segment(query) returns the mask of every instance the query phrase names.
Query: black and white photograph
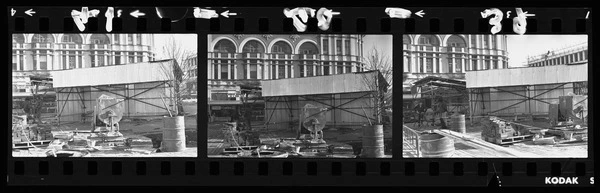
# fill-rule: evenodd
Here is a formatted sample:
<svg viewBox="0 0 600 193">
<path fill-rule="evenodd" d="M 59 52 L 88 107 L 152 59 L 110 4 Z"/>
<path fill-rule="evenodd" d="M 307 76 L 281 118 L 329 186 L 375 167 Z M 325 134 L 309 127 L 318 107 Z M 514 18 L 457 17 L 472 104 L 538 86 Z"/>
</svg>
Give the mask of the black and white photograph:
<svg viewBox="0 0 600 193">
<path fill-rule="evenodd" d="M 453 158 L 588 158 L 588 104 L 588 35 L 507 35 L 471 34 L 467 35 L 455 34 L 403 34 L 403 97 L 403 157 L 408 158 L 432 157 Z"/>
<path fill-rule="evenodd" d="M 392 158 L 392 133 L 392 35 L 324 34 L 209 34 L 208 39 L 208 99 L 207 156 L 213 158 Z"/>
<path fill-rule="evenodd" d="M 197 157 L 197 34 L 92 34 L 80 33 L 34 34 L 12 34 L 12 157 Z"/>
</svg>

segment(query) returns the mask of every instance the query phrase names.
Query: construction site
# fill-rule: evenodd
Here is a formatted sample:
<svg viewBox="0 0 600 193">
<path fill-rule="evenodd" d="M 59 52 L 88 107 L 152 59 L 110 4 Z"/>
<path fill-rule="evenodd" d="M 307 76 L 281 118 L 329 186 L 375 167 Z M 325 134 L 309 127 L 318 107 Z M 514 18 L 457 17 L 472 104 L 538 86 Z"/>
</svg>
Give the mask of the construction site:
<svg viewBox="0 0 600 193">
<path fill-rule="evenodd" d="M 391 145 L 392 135 L 391 104 L 384 103 L 384 98 L 391 98 L 391 91 L 385 79 L 379 71 L 368 71 L 322 76 L 280 79 L 274 80 L 262 80 L 259 85 L 252 86 L 244 85 L 240 86 L 243 106 L 250 106 L 251 101 L 260 100 L 264 101 L 262 108 L 265 116 L 264 121 L 253 121 L 249 108 L 241 108 L 240 116 L 233 122 L 213 122 L 208 125 L 208 157 L 251 158 L 380 158 L 391 157 L 392 152 Z M 373 80 L 372 84 L 366 84 L 364 80 Z M 248 98 L 250 94 L 261 97 Z M 367 85 L 377 85 L 372 87 Z"/>
<path fill-rule="evenodd" d="M 579 48 L 559 51 L 553 55 L 546 55 L 529 62 L 533 64 L 526 67 L 465 71 L 464 79 L 435 76 L 419 77 L 410 83 L 410 91 L 404 93 L 405 102 L 403 112 L 403 157 L 488 158 L 588 158 L 588 74 L 587 49 Z"/>
<path fill-rule="evenodd" d="M 197 103 L 193 101 L 183 100 L 177 93 L 176 85 L 170 77 L 164 74 L 171 72 L 176 64 L 174 59 L 118 65 L 51 71 L 48 75 L 43 76 L 32 74 L 26 76 L 31 83 L 32 96 L 20 101 L 13 96 L 12 157 L 197 157 L 197 127 L 196 123 Z M 43 111 L 47 103 L 53 103 L 52 111 Z"/>
</svg>

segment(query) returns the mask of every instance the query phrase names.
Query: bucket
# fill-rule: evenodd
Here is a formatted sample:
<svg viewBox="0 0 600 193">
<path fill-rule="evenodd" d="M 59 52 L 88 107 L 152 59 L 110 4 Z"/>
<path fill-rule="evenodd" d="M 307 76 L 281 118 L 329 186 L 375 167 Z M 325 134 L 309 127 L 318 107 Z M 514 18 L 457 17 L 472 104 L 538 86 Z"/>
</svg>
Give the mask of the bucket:
<svg viewBox="0 0 600 193">
<path fill-rule="evenodd" d="M 184 151 L 186 147 L 185 141 L 185 127 L 184 116 L 177 116 L 175 117 L 165 117 L 163 120 L 164 125 L 163 132 L 161 150 L 164 152 L 180 152 Z"/>
<path fill-rule="evenodd" d="M 449 157 L 455 152 L 454 144 L 453 140 L 446 137 L 442 135 L 434 133 L 424 133 L 419 136 L 419 146 L 421 151 L 422 157 Z"/>
<path fill-rule="evenodd" d="M 363 127 L 362 146 L 362 150 L 361 157 L 376 158 L 380 158 L 384 156 L 384 150 L 383 129 L 383 125 L 367 125 Z"/>
<path fill-rule="evenodd" d="M 460 114 L 458 115 L 454 115 L 452 118 L 451 130 L 464 134 L 466 133 L 465 116 L 465 115 Z"/>
</svg>

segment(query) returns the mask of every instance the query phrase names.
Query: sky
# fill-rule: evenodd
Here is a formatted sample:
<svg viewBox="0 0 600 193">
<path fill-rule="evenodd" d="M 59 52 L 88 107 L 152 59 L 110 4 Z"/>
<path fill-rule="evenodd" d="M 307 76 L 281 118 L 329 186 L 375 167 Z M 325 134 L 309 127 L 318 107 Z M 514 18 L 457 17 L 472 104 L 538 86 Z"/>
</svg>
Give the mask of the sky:
<svg viewBox="0 0 600 193">
<path fill-rule="evenodd" d="M 509 67 L 522 67 L 527 60 L 527 56 L 533 56 L 546 53 L 550 50 L 558 49 L 569 46 L 588 41 L 587 35 L 508 35 L 507 40 L 507 48 L 509 60 Z"/>
<path fill-rule="evenodd" d="M 366 35 L 363 39 L 363 48 L 365 57 L 368 53 L 374 46 L 380 51 L 387 55 L 390 60 L 390 64 L 392 64 L 393 48 L 392 44 L 393 42 L 392 40 L 393 36 L 391 35 Z"/>
<path fill-rule="evenodd" d="M 156 55 L 156 60 L 167 59 L 164 54 L 163 51 L 163 47 L 167 44 L 170 37 L 173 37 L 177 44 L 177 45 L 181 45 L 184 49 L 197 53 L 197 42 L 198 42 L 196 34 L 154 34 L 154 44 Z"/>
</svg>

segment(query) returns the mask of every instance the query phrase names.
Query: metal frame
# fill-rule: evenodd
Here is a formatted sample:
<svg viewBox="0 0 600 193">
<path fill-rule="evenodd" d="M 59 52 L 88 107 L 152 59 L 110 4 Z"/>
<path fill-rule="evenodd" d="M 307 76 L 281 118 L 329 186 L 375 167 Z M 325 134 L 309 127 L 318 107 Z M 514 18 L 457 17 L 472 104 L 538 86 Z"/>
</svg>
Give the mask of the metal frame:
<svg viewBox="0 0 600 193">
<path fill-rule="evenodd" d="M 271 123 L 272 117 L 276 110 L 289 110 L 290 118 L 288 121 L 290 124 L 294 122 L 293 115 L 293 110 L 298 110 L 299 115 L 301 115 L 302 107 L 293 108 L 291 104 L 294 101 L 300 102 L 301 101 L 310 101 L 318 103 L 324 105 L 328 108 L 328 111 L 338 109 L 344 112 L 356 115 L 362 117 L 366 119 L 375 120 L 374 118 L 368 117 L 364 115 L 347 110 L 350 109 L 358 109 L 356 108 L 344 108 L 344 106 L 357 100 L 371 97 L 366 97 L 372 94 L 371 92 L 354 92 L 352 93 L 343 93 L 321 94 L 317 95 L 295 96 L 279 96 L 265 97 L 265 111 L 272 110 L 268 118 L 265 123 L 266 128 L 268 129 L 268 125 Z M 355 93 L 365 93 L 359 97 L 343 98 L 336 98 L 335 95 L 340 94 L 352 94 Z M 272 108 L 267 108 L 266 103 L 268 102 L 275 102 L 275 106 Z M 350 100 L 340 104 L 335 104 L 335 100 L 343 100 L 341 99 Z M 327 104 L 318 100 L 330 100 L 334 101 L 333 104 Z M 281 108 L 277 108 L 280 102 L 286 103 L 286 107 Z M 333 121 L 334 127 L 337 125 L 335 119 Z M 298 121 L 299 128 L 301 128 L 301 121 Z M 313 116 L 318 113 L 316 113 L 309 116 Z M 297 130 L 299 135 L 300 129 Z M 293 100 L 294 97 L 298 100 Z"/>
<path fill-rule="evenodd" d="M 554 90 L 576 89 L 575 84 L 581 83 L 583 82 L 569 82 L 567 83 L 548 84 L 532 85 L 521 85 L 520 87 L 524 87 L 524 90 L 512 91 L 507 90 L 502 87 L 492 87 L 472 88 L 468 89 L 469 91 L 469 106 L 471 106 L 470 111 L 474 113 L 479 103 L 485 105 L 485 102 L 516 101 L 516 102 L 512 104 L 490 112 L 485 112 L 485 106 L 482 108 L 484 113 L 488 115 L 497 113 L 504 110 L 514 107 L 525 102 L 529 102 L 528 113 L 530 115 L 534 115 L 531 111 L 531 101 L 535 101 L 540 102 L 547 104 L 552 104 L 546 100 L 559 99 L 558 97 L 544 98 L 539 97 Z M 508 93 L 516 96 L 523 97 L 518 99 L 509 99 L 487 100 L 484 99 L 484 93 Z M 545 88 L 535 89 L 530 87 L 541 86 L 545 85 L 557 85 L 550 88 Z M 532 91 L 544 91 L 533 96 L 530 96 Z M 498 91 L 488 91 L 486 92 L 482 89 L 492 89 L 492 88 Z M 517 93 L 522 91 L 526 92 L 526 94 Z M 520 86 L 507 86 L 510 87 L 518 87 Z M 477 99 L 481 95 L 481 100 Z"/>
<path fill-rule="evenodd" d="M 113 85 L 105 85 L 87 86 L 87 87 L 96 89 L 98 91 L 87 91 L 87 92 L 82 89 L 85 87 L 73 87 L 61 88 L 55 93 L 60 94 L 67 94 L 67 96 L 63 101 L 57 98 L 56 102 L 58 108 L 60 102 L 63 102 L 61 109 L 57 116 L 59 124 L 60 126 L 60 117 L 63 116 L 64 109 L 66 105 L 69 101 L 81 101 L 84 111 L 84 115 L 86 107 L 84 102 L 89 101 L 96 101 L 94 100 L 85 100 L 84 97 L 85 93 L 104 92 L 110 93 L 125 98 L 117 103 L 111 105 L 104 108 L 105 109 L 126 101 L 134 101 L 168 111 L 168 109 L 163 106 L 152 104 L 142 100 L 147 99 L 159 99 L 158 97 L 154 98 L 137 98 L 137 96 L 157 88 L 172 88 L 170 87 L 162 87 L 169 81 L 157 81 L 155 82 L 147 82 L 150 83 L 157 83 L 157 85 L 151 87 L 138 89 L 129 89 L 129 85 L 140 84 L 140 83 L 125 84 Z M 143 91 L 132 96 L 129 96 L 129 90 L 141 90 Z M 77 94 L 80 98 L 80 100 L 69 100 L 71 94 Z M 121 94 L 114 91 L 126 91 L 125 94 Z M 121 86 L 121 85 L 125 86 L 124 88 L 116 87 L 114 86 Z M 127 117 L 131 116 L 128 110 Z M 109 88 L 120 88 L 115 90 Z M 72 92 L 74 88 L 77 92 Z M 101 87 L 106 87 L 110 89 L 108 89 Z M 85 116 L 84 119 L 83 121 L 85 121 Z"/>
</svg>

